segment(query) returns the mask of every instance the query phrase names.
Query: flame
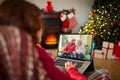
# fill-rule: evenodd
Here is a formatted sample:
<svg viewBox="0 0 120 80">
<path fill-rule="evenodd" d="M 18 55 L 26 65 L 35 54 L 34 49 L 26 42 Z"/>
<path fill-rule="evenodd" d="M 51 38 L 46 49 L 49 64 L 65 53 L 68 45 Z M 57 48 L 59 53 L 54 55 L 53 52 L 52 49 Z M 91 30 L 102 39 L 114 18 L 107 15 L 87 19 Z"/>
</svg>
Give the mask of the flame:
<svg viewBox="0 0 120 80">
<path fill-rule="evenodd" d="M 48 35 L 45 42 L 47 45 L 53 45 L 57 44 L 57 39 L 55 35 Z"/>
</svg>

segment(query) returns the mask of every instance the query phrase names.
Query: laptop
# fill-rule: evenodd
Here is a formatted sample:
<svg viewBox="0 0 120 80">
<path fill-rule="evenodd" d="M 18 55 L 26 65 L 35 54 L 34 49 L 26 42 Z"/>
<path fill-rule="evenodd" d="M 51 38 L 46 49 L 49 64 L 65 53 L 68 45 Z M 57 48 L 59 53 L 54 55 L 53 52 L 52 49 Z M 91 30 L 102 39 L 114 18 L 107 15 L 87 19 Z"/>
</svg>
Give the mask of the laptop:
<svg viewBox="0 0 120 80">
<path fill-rule="evenodd" d="M 60 34 L 59 39 L 57 54 L 57 59 L 56 57 L 55 62 L 56 66 L 62 70 L 62 67 L 60 67 L 65 65 L 65 62 L 70 61 L 72 61 L 73 65 L 74 63 L 78 64 L 76 66 L 81 73 L 84 73 L 86 69 L 87 69 L 90 64 L 92 60 L 91 53 L 92 55 L 92 46 L 93 38 L 92 34 Z M 81 46 L 83 47 L 80 47 L 80 43 L 82 43 Z M 69 44 L 72 42 L 74 44 Z M 66 48 L 70 48 L 71 49 L 66 49 Z M 73 48 L 73 52 L 72 50 Z"/>
</svg>

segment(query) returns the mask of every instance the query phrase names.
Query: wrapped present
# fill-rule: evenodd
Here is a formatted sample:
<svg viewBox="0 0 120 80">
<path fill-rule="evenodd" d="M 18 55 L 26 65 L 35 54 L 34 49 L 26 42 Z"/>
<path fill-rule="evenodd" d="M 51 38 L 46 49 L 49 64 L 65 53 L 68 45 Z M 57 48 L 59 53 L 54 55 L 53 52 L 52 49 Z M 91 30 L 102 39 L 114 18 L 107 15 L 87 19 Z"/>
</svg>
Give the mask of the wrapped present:
<svg viewBox="0 0 120 80">
<path fill-rule="evenodd" d="M 108 50 L 107 57 L 107 59 L 112 59 L 113 55 L 113 50 Z"/>
<path fill-rule="evenodd" d="M 114 44 L 114 43 L 103 41 L 102 50 L 105 55 L 106 55 L 106 59 L 112 59 L 113 52 Z"/>
<path fill-rule="evenodd" d="M 104 54 L 102 50 L 94 50 L 93 53 L 93 57 L 103 59 L 105 59 L 106 55 Z"/>
<path fill-rule="evenodd" d="M 120 41 L 116 41 L 118 42 L 115 42 L 113 52 L 113 57 L 111 58 L 116 59 L 120 59 Z"/>
</svg>

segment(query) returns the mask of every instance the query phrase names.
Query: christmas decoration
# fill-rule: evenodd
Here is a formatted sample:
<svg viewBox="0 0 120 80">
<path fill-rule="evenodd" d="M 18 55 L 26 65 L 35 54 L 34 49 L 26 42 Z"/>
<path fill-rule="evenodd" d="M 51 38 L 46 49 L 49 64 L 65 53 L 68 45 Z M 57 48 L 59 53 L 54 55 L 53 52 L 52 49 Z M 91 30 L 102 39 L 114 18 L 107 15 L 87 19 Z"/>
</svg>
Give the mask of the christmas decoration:
<svg viewBox="0 0 120 80">
<path fill-rule="evenodd" d="M 78 24 L 74 14 L 72 12 L 67 15 L 69 20 L 70 25 L 69 26 L 70 29 L 72 29 L 76 27 L 77 25 Z"/>
<path fill-rule="evenodd" d="M 94 50 L 93 55 L 93 57 L 101 59 L 105 59 L 106 57 L 106 56 L 103 52 L 102 50 L 96 50 L 98 49 Z"/>
<path fill-rule="evenodd" d="M 51 0 L 48 0 L 46 6 L 45 11 L 48 12 L 53 12 L 54 11 L 53 8 L 54 8 L 52 4 Z"/>
<path fill-rule="evenodd" d="M 76 27 L 78 23 L 77 22 L 76 18 L 75 17 L 75 9 L 73 8 L 69 10 L 63 10 L 60 15 L 60 18 L 62 22 L 62 31 L 66 33 L 71 33 L 71 30 Z"/>
<path fill-rule="evenodd" d="M 112 59 L 113 55 L 114 43 L 103 41 L 102 48 L 102 50 L 106 57 L 104 58 L 108 59 Z"/>
<path fill-rule="evenodd" d="M 69 10 L 69 12 L 73 12 L 74 15 L 76 10 L 76 9 L 73 8 Z"/>
<path fill-rule="evenodd" d="M 113 53 L 113 59 L 120 59 L 120 41 L 115 41 Z"/>
<path fill-rule="evenodd" d="M 82 26 L 81 26 L 83 29 L 84 30 L 80 32 L 83 33 L 92 34 L 94 35 L 94 39 L 96 43 L 96 49 L 101 49 L 102 47 L 102 42 L 104 41 L 113 42 L 113 44 L 116 40 L 120 40 L 120 15 L 120 5 L 119 7 L 120 1 L 118 0 L 95 0 L 94 3 L 92 10 L 90 11 L 89 20 Z"/>
<path fill-rule="evenodd" d="M 60 18 L 62 22 L 62 31 L 65 32 L 69 32 L 69 21 L 67 17 L 66 13 L 61 13 L 60 16 Z"/>
</svg>

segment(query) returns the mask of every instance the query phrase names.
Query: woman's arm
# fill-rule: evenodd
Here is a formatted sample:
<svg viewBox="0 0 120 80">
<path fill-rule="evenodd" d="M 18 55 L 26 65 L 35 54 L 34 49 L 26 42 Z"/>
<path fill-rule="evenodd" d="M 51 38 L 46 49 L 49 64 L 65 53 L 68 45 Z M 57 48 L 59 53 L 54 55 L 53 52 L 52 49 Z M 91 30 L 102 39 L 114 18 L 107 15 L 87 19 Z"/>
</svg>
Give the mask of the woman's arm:
<svg viewBox="0 0 120 80">
<path fill-rule="evenodd" d="M 67 73 L 68 71 L 68 74 L 65 73 L 58 69 L 55 65 L 53 60 L 47 53 L 44 49 L 38 48 L 39 56 L 39 58 L 42 62 L 44 67 L 47 72 L 48 76 L 52 79 L 50 80 L 86 80 L 86 78 L 81 74 L 76 70 L 78 69 L 72 68 L 68 69 Z"/>
<path fill-rule="evenodd" d="M 86 80 L 86 79 L 77 69 L 76 67 L 75 69 L 76 64 L 74 64 L 70 61 L 69 61 L 65 63 L 65 67 L 66 71 L 70 76 L 72 78 L 76 80 Z"/>
</svg>

